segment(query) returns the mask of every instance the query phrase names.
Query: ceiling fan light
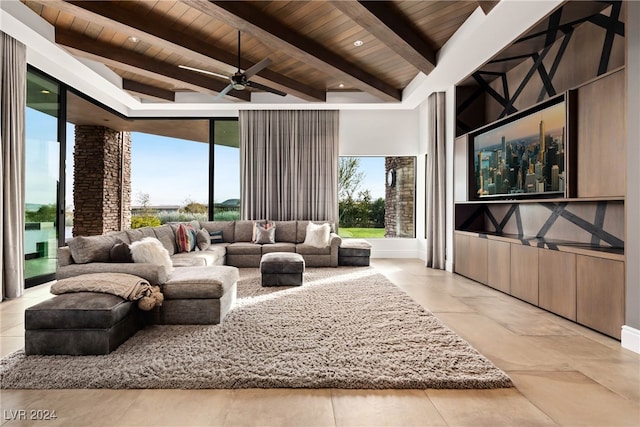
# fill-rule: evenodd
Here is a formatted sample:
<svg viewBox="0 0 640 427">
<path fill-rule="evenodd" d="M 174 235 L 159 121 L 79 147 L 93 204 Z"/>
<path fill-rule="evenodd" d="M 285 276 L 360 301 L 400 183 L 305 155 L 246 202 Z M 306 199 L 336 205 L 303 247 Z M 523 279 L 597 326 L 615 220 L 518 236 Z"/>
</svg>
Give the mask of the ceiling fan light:
<svg viewBox="0 0 640 427">
<path fill-rule="evenodd" d="M 243 90 L 245 89 L 245 85 L 241 83 L 233 83 L 232 86 L 234 90 Z"/>
</svg>

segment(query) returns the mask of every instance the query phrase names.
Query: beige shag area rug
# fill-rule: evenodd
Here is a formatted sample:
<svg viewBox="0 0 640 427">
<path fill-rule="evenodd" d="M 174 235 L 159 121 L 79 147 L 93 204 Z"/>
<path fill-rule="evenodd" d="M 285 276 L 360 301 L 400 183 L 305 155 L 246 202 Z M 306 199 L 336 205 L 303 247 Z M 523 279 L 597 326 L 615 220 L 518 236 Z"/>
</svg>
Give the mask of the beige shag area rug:
<svg viewBox="0 0 640 427">
<path fill-rule="evenodd" d="M 107 356 L 25 356 L 22 350 L 5 357 L 0 363 L 1 388 L 45 389 L 60 388 L 109 388 L 116 389 L 139 388 L 191 389 L 214 388 L 346 388 L 369 389 L 394 388 L 499 388 L 512 386 L 510 378 L 396 286 L 372 268 L 309 268 L 305 274 L 303 287 L 261 288 L 258 269 L 241 269 L 237 304 L 221 325 L 195 326 L 151 326 L 139 332 Z"/>
</svg>

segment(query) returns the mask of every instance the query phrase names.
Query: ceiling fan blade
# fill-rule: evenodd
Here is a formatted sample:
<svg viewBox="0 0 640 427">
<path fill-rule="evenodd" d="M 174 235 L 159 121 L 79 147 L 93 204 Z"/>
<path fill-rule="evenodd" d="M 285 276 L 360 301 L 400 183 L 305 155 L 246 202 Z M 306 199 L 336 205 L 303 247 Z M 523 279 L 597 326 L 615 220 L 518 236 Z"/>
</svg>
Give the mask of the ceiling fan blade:
<svg viewBox="0 0 640 427">
<path fill-rule="evenodd" d="M 253 88 L 254 88 L 268 92 L 270 92 L 280 96 L 284 96 L 288 95 L 286 93 L 255 82 L 250 81 L 246 83 L 248 84 L 247 85 Z"/>
<path fill-rule="evenodd" d="M 228 84 L 216 97 L 216 99 L 219 99 L 223 97 L 232 90 L 233 86 L 232 84 Z"/>
<path fill-rule="evenodd" d="M 262 70 L 270 65 L 273 62 L 268 58 L 266 58 L 255 64 L 245 71 L 244 74 L 246 77 L 248 79 Z"/>
<path fill-rule="evenodd" d="M 184 65 L 178 65 L 178 67 L 184 69 L 192 71 L 210 75 L 229 80 L 229 76 L 217 73 L 210 71 L 197 68 Z"/>
</svg>

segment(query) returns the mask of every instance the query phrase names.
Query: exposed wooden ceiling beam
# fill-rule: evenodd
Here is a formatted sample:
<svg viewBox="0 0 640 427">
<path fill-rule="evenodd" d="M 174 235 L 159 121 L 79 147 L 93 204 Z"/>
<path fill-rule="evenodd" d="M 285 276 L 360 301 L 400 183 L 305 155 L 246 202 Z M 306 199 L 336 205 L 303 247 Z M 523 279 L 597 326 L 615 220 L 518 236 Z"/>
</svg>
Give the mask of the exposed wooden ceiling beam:
<svg viewBox="0 0 640 427">
<path fill-rule="evenodd" d="M 364 28 L 379 40 L 388 46 L 394 51 L 425 74 L 431 73 L 436 63 L 436 52 L 427 40 L 422 37 L 420 32 L 411 21 L 404 16 L 392 2 L 384 1 L 355 1 L 333 0 L 332 5 L 342 12 L 359 25 Z"/>
<path fill-rule="evenodd" d="M 249 3 L 228 1 L 180 0 L 184 3 L 216 19 L 220 20 L 273 46 L 287 51 L 289 55 L 300 61 L 311 65 L 317 69 L 331 76 L 339 75 L 346 83 L 378 97 L 385 101 L 400 101 L 402 96 L 401 90 L 394 87 L 356 66 L 310 38 L 298 33 L 272 17 L 266 14 Z"/>
<path fill-rule="evenodd" d="M 160 48 L 165 48 L 188 58 L 208 64 L 213 68 L 220 67 L 237 67 L 237 57 L 234 53 L 228 52 L 213 45 L 204 44 L 198 37 L 186 33 L 173 30 L 172 23 L 167 21 L 162 15 L 151 13 L 145 16 L 136 15 L 121 7 L 117 3 L 93 1 L 68 1 L 55 3 L 56 7 L 92 22 L 132 35 L 149 42 Z M 253 81 L 293 95 L 308 101 L 326 101 L 326 90 L 312 87 L 268 69 L 264 69 L 252 77 Z M 241 68 L 246 70 L 256 63 L 241 58 Z M 48 0 L 37 0 L 44 4 L 51 4 Z"/>
<path fill-rule="evenodd" d="M 56 29 L 55 42 L 72 49 L 78 54 L 104 63 L 123 70 L 135 72 L 154 78 L 161 76 L 171 81 L 174 85 L 191 89 L 197 91 L 215 94 L 221 92 L 227 85 L 219 81 L 200 74 L 180 69 L 174 65 L 153 59 L 146 56 L 95 40 L 78 33 L 60 29 Z M 227 95 L 250 102 L 251 94 L 247 91 L 231 90 Z"/>
<path fill-rule="evenodd" d="M 478 0 L 476 1 L 486 16 L 487 15 L 488 15 L 491 10 L 499 3 L 499 0 Z"/>
<path fill-rule="evenodd" d="M 173 91 L 164 89 L 154 86 L 131 80 L 127 79 L 123 79 L 122 83 L 123 89 L 135 94 L 139 94 L 141 97 L 154 99 L 157 100 L 164 100 L 174 102 L 175 100 L 175 94 Z"/>
</svg>

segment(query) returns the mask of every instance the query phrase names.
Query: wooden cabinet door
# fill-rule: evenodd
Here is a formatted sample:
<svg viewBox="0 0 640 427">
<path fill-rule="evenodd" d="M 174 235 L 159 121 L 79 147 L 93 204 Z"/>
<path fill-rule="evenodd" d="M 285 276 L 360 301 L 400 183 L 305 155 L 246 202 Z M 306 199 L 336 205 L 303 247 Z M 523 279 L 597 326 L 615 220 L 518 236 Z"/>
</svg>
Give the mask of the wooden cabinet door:
<svg viewBox="0 0 640 427">
<path fill-rule="evenodd" d="M 538 256 L 539 298 L 539 306 L 554 313 L 574 321 L 576 320 L 576 254 L 568 253 L 545 249 L 539 249 Z"/>
<path fill-rule="evenodd" d="M 455 272 L 466 277 L 484 284 L 487 284 L 487 239 L 456 233 L 454 234 L 455 247 L 455 262 L 454 266 Z"/>
<path fill-rule="evenodd" d="M 598 197 L 625 196 L 626 190 L 626 146 L 625 71 L 621 70 L 578 88 L 577 122 L 577 144 L 569 149 L 577 149 L 577 197 Z"/>
<path fill-rule="evenodd" d="M 466 235 L 455 233 L 454 236 L 454 271 L 458 274 L 468 277 L 469 243 L 470 237 Z"/>
<path fill-rule="evenodd" d="M 487 247 L 487 284 L 492 287 L 508 294 L 510 293 L 510 266 L 511 260 L 510 249 L 511 243 L 489 240 Z"/>
<path fill-rule="evenodd" d="M 538 248 L 535 247 L 511 244 L 511 269 L 510 273 L 511 281 L 511 295 L 535 305 L 538 305 Z"/>
<path fill-rule="evenodd" d="M 615 338 L 621 339 L 621 328 L 624 323 L 625 285 L 625 279 L 624 262 L 581 255 L 577 255 L 577 299 L 576 316 L 578 322 Z"/>
<path fill-rule="evenodd" d="M 487 284 L 487 244 L 488 240 L 486 238 L 474 237 L 470 237 L 469 244 L 468 274 L 470 278 L 483 284 Z"/>
</svg>

